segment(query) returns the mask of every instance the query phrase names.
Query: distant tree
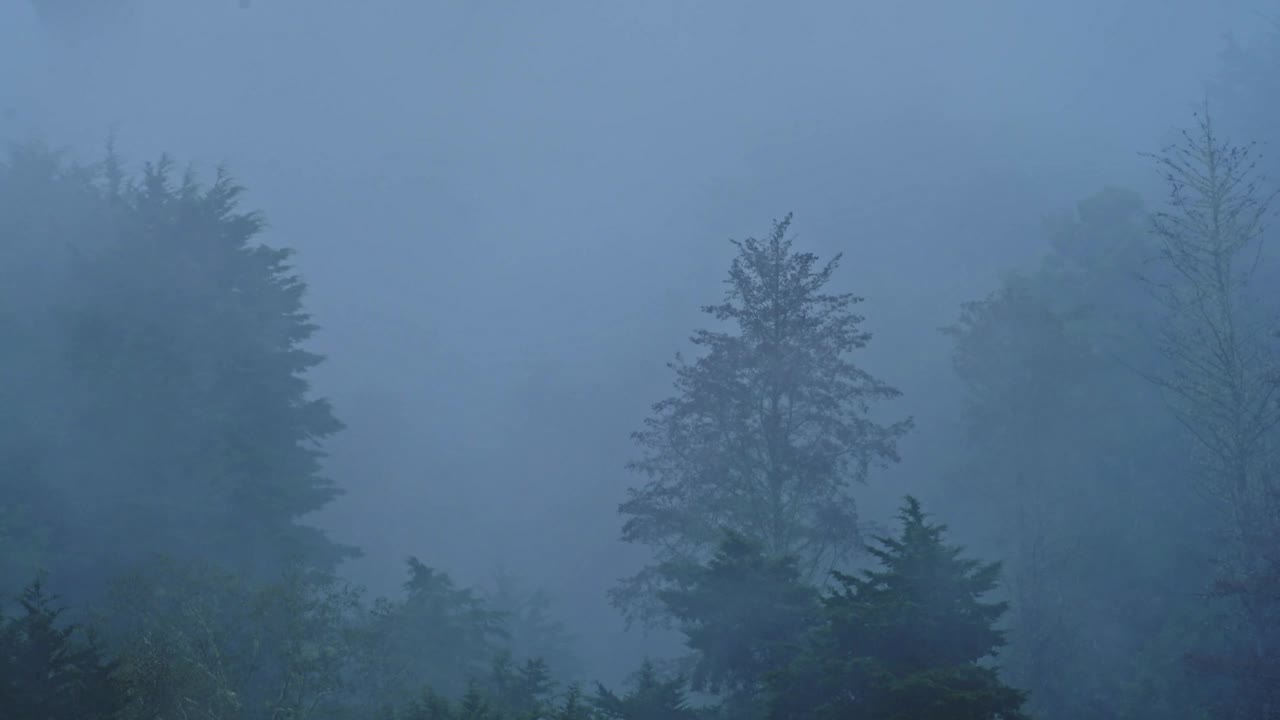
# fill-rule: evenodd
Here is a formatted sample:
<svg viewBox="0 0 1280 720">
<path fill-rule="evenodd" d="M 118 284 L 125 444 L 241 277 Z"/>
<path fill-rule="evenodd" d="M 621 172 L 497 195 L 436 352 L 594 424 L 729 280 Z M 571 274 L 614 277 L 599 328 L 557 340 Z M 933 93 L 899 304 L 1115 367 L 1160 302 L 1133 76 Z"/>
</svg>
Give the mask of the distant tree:
<svg viewBox="0 0 1280 720">
<path fill-rule="evenodd" d="M 204 186 L 190 173 L 177 178 L 169 160 L 146 166 L 137 178 L 125 172 L 114 154 L 95 167 L 77 166 L 39 147 L 21 147 L 0 166 L 0 259 L 15 271 L 0 287 L 0 326 L 15 346 L 0 350 L 0 396 L 13 420 L 0 418 L 0 488 L 19 488 L 12 496 L 25 508 L 24 526 L 47 541 L 42 554 L 54 580 L 89 590 L 105 588 L 109 578 L 157 554 L 219 562 L 268 581 L 297 560 L 327 570 L 354 553 L 301 520 L 339 495 L 336 485 L 321 473 L 322 443 L 341 427 L 326 400 L 311 396 L 306 375 L 321 359 L 304 347 L 315 329 L 302 306 L 306 285 L 292 270 L 289 251 L 261 245 L 262 218 L 239 208 L 243 190 L 222 172 Z"/>
<path fill-rule="evenodd" d="M 417 696 L 425 685 L 447 697 L 458 697 L 489 671 L 494 658 L 500 655 L 508 638 L 501 614 L 490 607 L 480 594 L 469 588 L 458 588 L 448 574 L 425 565 L 414 557 L 408 560 L 409 577 L 404 585 L 405 597 L 400 601 L 379 598 L 362 633 L 363 660 L 359 683 L 371 698 L 397 706 Z"/>
<path fill-rule="evenodd" d="M 576 651 L 577 639 L 553 613 L 554 601 L 544 590 L 528 588 L 510 572 L 502 571 L 497 574 L 491 587 L 486 590 L 485 599 L 493 610 L 502 614 L 508 635 L 511 655 L 523 659 L 537 658 L 546 663 L 549 672 L 557 679 L 562 681 L 577 677 L 582 669 Z"/>
<path fill-rule="evenodd" d="M 291 569 L 272 582 L 260 583 L 208 566 L 167 563 L 121 579 L 110 604 L 104 608 L 98 623 L 120 656 L 120 675 L 129 685 L 132 702 L 122 720 L 147 720 L 167 717 L 268 719 L 333 717 L 363 701 L 349 684 L 357 648 L 352 636 L 361 608 L 357 591 L 331 577 Z"/>
<path fill-rule="evenodd" d="M 106 658 L 104 652 L 91 637 L 86 637 L 80 625 L 62 621 L 65 609 L 56 605 L 57 598 L 47 595 L 41 581 L 35 581 L 20 596 L 20 611 L 17 615 L 0 618 L 0 715 L 6 718 L 52 720 L 115 720 L 127 708 L 129 697 L 128 688 L 117 673 L 117 663 Z"/>
<path fill-rule="evenodd" d="M 405 705 L 401 710 L 384 713 L 385 720 L 513 720 L 492 707 L 487 696 L 473 683 L 458 700 L 453 701 L 429 689 L 423 692 L 421 696 Z"/>
<path fill-rule="evenodd" d="M 735 717 L 744 717 L 759 705 L 758 694 L 767 675 L 785 666 L 793 656 L 805 634 L 816 621 L 819 609 L 816 590 L 802 582 L 794 559 L 766 557 L 758 544 L 737 534 L 729 534 L 708 564 L 669 570 L 673 587 L 661 593 L 661 600 L 686 637 L 686 643 L 695 654 L 690 680 L 692 690 L 723 694 Z"/>
<path fill-rule="evenodd" d="M 549 720 L 595 720 L 596 715 L 588 700 L 584 698 L 581 688 L 577 685 L 571 685 L 564 694 L 559 705 L 549 714 Z"/>
<path fill-rule="evenodd" d="M 0 594 L 17 595 L 39 568 L 55 572 L 68 549 L 63 539 L 68 500 L 58 462 L 70 451 L 53 439 L 71 432 L 60 427 L 75 416 L 66 376 L 58 371 L 61 336 L 56 314 L 64 309 L 68 294 L 66 244 L 107 225 L 103 203 L 85 187 L 93 182 L 93 173 L 37 145 L 16 145 L 0 161 L 0 267 L 5 268 L 0 284 L 0 355 L 0 497 L 5 498 L 0 514 Z"/>
<path fill-rule="evenodd" d="M 555 688 L 555 684 L 547 663 L 540 658 L 529 659 L 517 666 L 505 651 L 494 660 L 487 684 L 493 705 L 504 716 L 513 720 L 537 720 L 549 712 Z"/>
<path fill-rule="evenodd" d="M 456 716 L 453 703 L 448 699 L 430 690 L 425 690 L 420 697 L 408 703 L 401 711 L 389 713 L 387 720 L 454 720 Z"/>
<path fill-rule="evenodd" d="M 1218 138 L 1208 115 L 1201 116 L 1196 132 L 1184 132 L 1183 141 L 1155 158 L 1171 190 L 1169 209 L 1156 215 L 1154 229 L 1161 243 L 1159 259 L 1166 276 L 1151 283 L 1168 316 L 1158 347 L 1168 360 L 1168 373 L 1152 378 L 1166 394 L 1176 415 L 1202 447 L 1205 473 L 1211 489 L 1235 518 L 1237 533 L 1247 534 L 1247 526 L 1274 513 L 1275 481 L 1268 465 L 1274 448 L 1273 432 L 1280 423 L 1280 385 L 1277 381 L 1273 318 L 1251 284 L 1260 254 L 1264 218 L 1274 193 L 1263 193 L 1249 147 L 1232 146 Z"/>
<path fill-rule="evenodd" d="M 689 706 L 686 696 L 686 679 L 679 676 L 663 680 L 654 664 L 646 659 L 633 677 L 628 692 L 620 696 L 602 685 L 597 684 L 597 692 L 592 701 L 601 717 L 610 720 L 678 720 L 695 718 L 697 713 Z"/>
<path fill-rule="evenodd" d="M 953 364 L 966 392 L 963 421 L 966 455 L 955 472 L 954 482 L 973 504 L 989 511 L 985 526 L 1009 558 L 1007 591 L 1012 604 L 1010 627 L 1013 644 L 1007 657 L 1009 673 L 1033 693 L 1032 699 L 1051 719 L 1083 710 L 1075 701 L 1089 696 L 1075 690 L 1092 682 L 1088 667 L 1067 678 L 1060 668 L 1075 666 L 1082 641 L 1072 630 L 1072 619 L 1086 612 L 1092 583 L 1074 587 L 1082 578 L 1073 566 L 1091 563 L 1077 552 L 1090 531 L 1078 515 L 1085 503 L 1106 503 L 1106 497 L 1080 491 L 1098 455 L 1079 451 L 1081 445 L 1094 450 L 1082 429 L 1093 415 L 1095 397 L 1086 390 L 1097 377 L 1097 362 L 1086 343 L 1092 338 L 1072 333 L 1070 311 L 1058 311 L 1040 289 L 1024 278 L 1012 278 L 984 300 L 963 304 L 959 322 L 946 330 L 955 340 Z"/>
<path fill-rule="evenodd" d="M 771 718 L 816 720 L 859 717 L 905 720 L 928 717 L 934 720 L 1013 720 L 1022 716 L 1023 693 L 1001 683 L 994 669 L 979 663 L 994 656 L 1005 640 L 995 625 L 1007 608 L 1003 602 L 985 602 L 983 597 L 996 588 L 1001 566 L 963 558 L 963 548 L 944 543 L 945 526 L 929 523 L 917 500 L 909 496 L 900 514 L 901 532 L 896 538 L 878 537 L 871 551 L 882 568 L 853 575 L 834 573 L 840 587 L 824 598 L 824 622 L 812 635 L 803 653 L 787 669 L 772 676 L 774 695 Z"/>
<path fill-rule="evenodd" d="M 240 570 L 261 568 L 261 577 L 272 577 L 290 560 L 307 559 L 329 569 L 352 553 L 296 520 L 324 506 L 340 493 L 320 472 L 320 442 L 341 428 L 326 400 L 309 397 L 305 374 L 322 359 L 302 347 L 315 330 L 301 304 L 307 286 L 290 268 L 291 251 L 257 244 L 262 218 L 237 208 L 243 189 L 222 172 L 205 188 L 189 173 L 176 182 L 168 159 L 145 167 L 139 183 L 108 187 L 116 213 L 116 242 L 99 253 L 86 254 L 79 277 L 89 291 L 77 313 L 69 351 L 85 404 L 82 420 L 114 449 L 109 459 L 131 468 L 140 498 L 148 498 L 148 515 L 127 518 L 134 533 L 141 522 L 158 525 L 155 530 L 204 528 L 202 536 L 167 539 L 166 551 L 192 543 L 216 548 Z"/>
<path fill-rule="evenodd" d="M 1045 222 L 1046 255 L 1036 268 L 1008 276 L 987 298 L 963 305 L 959 321 L 945 330 L 954 339 L 953 364 L 964 391 L 962 447 L 946 484 L 946 502 L 970 520 L 963 530 L 987 550 L 1004 556 L 1010 645 L 1001 655 L 1005 679 L 1029 692 L 1028 710 L 1037 718 L 1059 720 L 1122 711 L 1136 720 L 1193 718 L 1202 706 L 1178 658 L 1204 625 L 1195 595 L 1214 532 L 1186 461 L 1186 443 L 1155 388 L 1141 377 L 1164 362 L 1148 343 L 1147 331 L 1163 313 L 1137 278 L 1156 249 L 1143 200 L 1132 191 L 1109 186 Z"/>
<path fill-rule="evenodd" d="M 840 257 L 819 266 L 817 256 L 792 249 L 789 214 L 764 240 L 733 241 L 739 252 L 731 264 L 724 303 L 703 308 L 718 321 L 730 323 L 734 331 L 699 330 L 691 341 L 706 352 L 691 364 L 676 356 L 676 395 L 656 404 L 644 428 L 633 436 L 644 454 L 630 466 L 647 479 L 621 506 L 624 540 L 653 547 L 658 561 L 613 590 L 613 601 L 632 617 L 656 622 L 663 611 L 655 595 L 667 582 L 661 571 L 664 563 L 705 560 L 728 529 L 758 542 L 769 556 L 797 556 L 807 577 L 819 577 L 857 547 L 857 516 L 850 485 L 864 481 L 872 465 L 896 461 L 896 440 L 909 428 L 909 420 L 881 426 L 868 417 L 872 404 L 900 394 L 855 364 L 851 355 L 871 340 L 853 309 L 862 298 L 826 291 Z"/>
<path fill-rule="evenodd" d="M 1280 424 L 1280 372 L 1274 306 L 1253 282 L 1262 252 L 1263 222 L 1275 193 L 1263 190 L 1250 146 L 1235 146 L 1221 139 L 1206 110 L 1193 131 L 1184 131 L 1182 141 L 1154 158 L 1171 191 L 1168 208 L 1155 217 L 1154 230 L 1160 244 L 1161 277 L 1151 282 L 1168 318 L 1156 347 L 1167 361 L 1163 372 L 1152 377 L 1168 398 L 1171 409 L 1196 443 L 1203 487 L 1218 503 L 1227 533 L 1217 548 L 1219 568 L 1214 592 L 1236 603 L 1235 653 L 1197 657 L 1197 668 L 1226 674 L 1239 684 L 1227 710 L 1231 717 L 1271 718 L 1280 706 L 1280 522 L 1280 444 L 1276 434 Z"/>
</svg>

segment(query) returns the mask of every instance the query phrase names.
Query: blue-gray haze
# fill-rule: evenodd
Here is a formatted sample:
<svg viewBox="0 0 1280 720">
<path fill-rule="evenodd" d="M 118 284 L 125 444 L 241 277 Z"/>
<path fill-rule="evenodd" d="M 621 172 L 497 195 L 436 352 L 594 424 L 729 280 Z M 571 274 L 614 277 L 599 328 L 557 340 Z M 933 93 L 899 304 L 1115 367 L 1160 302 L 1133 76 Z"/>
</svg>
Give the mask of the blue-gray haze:
<svg viewBox="0 0 1280 720">
<path fill-rule="evenodd" d="M 893 410 L 918 419 L 900 466 L 874 476 L 863 505 L 875 516 L 909 489 L 928 498 L 953 434 L 955 386 L 939 327 L 955 319 L 958 303 L 985 294 L 1002 271 L 1034 261 L 1042 251 L 1041 219 L 1109 183 L 1147 188 L 1154 179 L 1138 151 L 1158 149 L 1203 94 L 1228 33 L 1253 33 L 1255 5 L 1237 0 L 710 2 L 687 0 L 599 1 L 253 0 L 132 0 L 118 12 L 90 13 L 85 0 L 42 22 L 27 0 L 0 2 L 0 140 L 39 139 L 92 159 L 112 134 L 123 156 L 136 163 L 166 151 L 206 172 L 225 162 L 269 219 L 268 242 L 296 248 L 327 361 L 313 377 L 348 427 L 331 445 L 330 473 L 348 492 L 314 521 L 367 552 L 347 573 L 381 591 L 400 581 L 403 557 L 413 553 L 469 582 L 484 582 L 500 564 L 556 592 L 560 611 L 585 639 L 584 654 L 606 679 L 631 668 L 610 663 L 618 647 L 640 645 L 604 599 L 610 582 L 645 555 L 617 542 L 631 432 L 671 383 L 665 364 L 702 320 L 698 306 L 718 299 L 732 238 L 766 233 L 772 219 L 794 210 L 800 243 L 823 254 L 846 253 L 839 284 L 868 298 L 863 307 L 875 336 L 865 364 L 906 394 Z"/>
</svg>

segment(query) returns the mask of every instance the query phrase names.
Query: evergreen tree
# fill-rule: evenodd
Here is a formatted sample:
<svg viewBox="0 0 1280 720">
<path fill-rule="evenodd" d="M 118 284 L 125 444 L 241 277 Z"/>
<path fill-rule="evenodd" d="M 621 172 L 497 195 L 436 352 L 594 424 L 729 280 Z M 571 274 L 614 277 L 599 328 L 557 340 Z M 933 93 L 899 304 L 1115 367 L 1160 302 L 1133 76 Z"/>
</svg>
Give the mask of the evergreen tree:
<svg viewBox="0 0 1280 720">
<path fill-rule="evenodd" d="M 405 597 L 400 603 L 382 598 L 376 602 L 367 624 L 362 630 L 362 673 L 359 684 L 372 697 L 398 706 L 416 695 L 425 684 L 447 697 L 459 697 L 490 669 L 493 658 L 499 655 L 508 639 L 501 614 L 490 607 L 478 593 L 468 588 L 458 588 L 448 574 L 425 565 L 415 558 L 409 558 L 409 579 L 404 583 Z"/>
<path fill-rule="evenodd" d="M 948 483 L 946 500 L 963 516 L 982 517 L 981 525 L 962 528 L 985 551 L 1005 556 L 1010 645 L 1002 655 L 1006 678 L 1029 693 L 1028 711 L 1045 720 L 1069 719 L 1122 711 L 1139 720 L 1192 718 L 1201 706 L 1178 658 L 1202 625 L 1194 595 L 1212 534 L 1203 500 L 1197 496 L 1177 423 L 1166 416 L 1160 396 L 1134 369 L 1151 369 L 1162 361 L 1146 341 L 1144 330 L 1159 319 L 1159 309 L 1135 277 L 1154 253 L 1147 212 L 1136 192 L 1107 187 L 1046 222 L 1047 252 L 1039 268 L 1009 277 L 985 299 L 964 305 L 959 323 L 946 330 L 955 340 L 953 363 L 964 390 L 963 448 Z"/>
<path fill-rule="evenodd" d="M 670 569 L 674 588 L 663 591 L 660 597 L 686 637 L 687 646 L 696 653 L 691 678 L 691 689 L 727 695 L 726 705 L 737 716 L 745 716 L 757 702 L 757 694 L 766 675 L 787 665 L 807 630 L 818 618 L 817 592 L 802 582 L 794 558 L 766 558 L 758 544 L 737 534 L 729 534 L 709 563 L 680 570 Z"/>
<path fill-rule="evenodd" d="M 584 697 L 580 686 L 575 684 L 570 686 L 565 693 L 560 705 L 550 714 L 550 720 L 595 720 L 595 714 L 588 701 Z"/>
<path fill-rule="evenodd" d="M 495 710 L 513 720 L 541 718 L 548 710 L 555 687 L 547 663 L 540 658 L 530 659 L 517 666 L 513 662 L 509 653 L 503 652 L 495 658 L 489 678 L 488 686 Z"/>
<path fill-rule="evenodd" d="M 815 254 L 796 251 L 788 235 L 789 215 L 763 240 L 733 241 L 739 253 L 731 263 L 724 302 L 703 309 L 718 321 L 730 324 L 734 331 L 699 330 L 691 341 L 706 353 L 690 364 L 678 356 L 674 364 L 676 395 L 656 404 L 644 428 L 633 436 L 644 454 L 630 466 L 647 478 L 619 508 L 626 517 L 622 539 L 654 548 L 658 561 L 613 590 L 613 600 L 633 618 L 657 620 L 663 611 L 655 596 L 667 581 L 661 570 L 664 563 L 706 560 L 727 529 L 758 541 L 769 556 L 797 556 L 807 577 L 818 577 L 857 547 L 856 509 L 849 485 L 864 481 L 872 465 L 897 460 L 896 443 L 910 422 L 879 425 L 868 416 L 872 404 L 900 394 L 855 364 L 851 355 L 871 340 L 854 308 L 862 298 L 826 290 L 841 257 L 820 265 Z"/>
<path fill-rule="evenodd" d="M 629 690 L 625 695 L 619 696 L 602 685 L 597 684 L 597 692 L 592 702 L 602 717 L 611 720 L 673 720 L 692 719 L 697 715 L 689 706 L 686 697 L 686 680 L 682 675 L 663 680 L 654 664 L 646 659 L 633 677 Z"/>
<path fill-rule="evenodd" d="M 64 720 L 112 720 L 119 717 L 128 704 L 128 690 L 117 674 L 117 662 L 107 660 L 95 641 L 85 638 L 79 625 L 61 622 L 65 609 L 55 605 L 57 598 L 48 595 L 39 580 L 25 590 L 20 599 L 21 612 L 14 617 L 4 617 L 0 629 L 0 716 L 17 719 Z"/>
<path fill-rule="evenodd" d="M 891 720 L 1011 720 L 1022 717 L 1023 693 L 1003 685 L 993 669 L 979 663 L 995 655 L 1005 639 L 995 627 L 1007 605 L 982 599 L 997 586 L 1000 563 L 983 563 L 962 557 L 963 548 L 944 543 L 945 526 L 929 523 L 917 500 L 909 496 L 900 514 L 901 532 L 897 537 L 878 537 L 871 551 L 881 568 L 856 575 L 834 573 L 839 586 L 824 599 L 824 623 L 813 633 L 803 653 L 787 668 L 774 676 L 771 718 L 816 720 L 861 717 Z"/>
<path fill-rule="evenodd" d="M 511 572 L 501 571 L 496 576 L 492 587 L 485 595 L 490 608 L 503 615 L 512 655 L 524 658 L 537 658 L 544 662 L 552 676 L 561 680 L 578 676 L 581 670 L 580 663 L 575 651 L 577 639 L 553 613 L 553 598 L 541 589 L 528 589 Z"/>
<path fill-rule="evenodd" d="M 191 173 L 177 178 L 169 160 L 146 166 L 136 179 L 124 171 L 114 154 L 95 168 L 79 167 L 38 146 L 17 149 L 0 170 L 0 258 L 16 272 L 0 288 L 0 327 L 21 351 L 0 350 L 0 397 L 13 420 L 0 418 L 0 488 L 21 487 L 13 496 L 24 509 L 21 544 L 43 546 L 43 558 L 57 582 L 100 591 L 112 576 L 158 553 L 220 562 L 268 581 L 296 560 L 327 570 L 353 554 L 301 520 L 338 496 L 336 485 L 320 473 L 321 443 L 341 427 L 326 401 L 311 396 L 305 376 L 321 359 L 304 348 L 315 329 L 302 306 L 306 286 L 291 268 L 290 251 L 261 245 L 262 218 L 239 208 L 243 192 L 224 172 L 203 186 Z"/>
</svg>

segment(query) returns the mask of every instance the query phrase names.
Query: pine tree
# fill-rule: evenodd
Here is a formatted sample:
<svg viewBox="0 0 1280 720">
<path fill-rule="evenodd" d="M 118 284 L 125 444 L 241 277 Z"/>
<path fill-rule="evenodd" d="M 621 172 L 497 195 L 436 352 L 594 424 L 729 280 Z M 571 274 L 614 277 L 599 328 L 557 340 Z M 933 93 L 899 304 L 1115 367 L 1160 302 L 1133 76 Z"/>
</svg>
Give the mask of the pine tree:
<svg viewBox="0 0 1280 720">
<path fill-rule="evenodd" d="M 448 574 L 425 565 L 415 558 L 409 558 L 409 579 L 404 583 L 405 597 L 399 602 L 383 599 L 376 602 L 368 622 L 363 629 L 363 655 L 361 685 L 373 698 L 398 705 L 417 695 L 424 684 L 449 697 L 458 697 L 470 687 L 475 679 L 483 677 L 507 640 L 502 615 L 491 608 L 478 593 L 469 588 L 458 588 Z"/>
<path fill-rule="evenodd" d="M 340 491 L 320 473 L 320 443 L 341 428 L 327 401 L 311 397 L 305 376 L 322 358 L 303 348 L 315 329 L 301 303 L 307 286 L 290 268 L 291 251 L 257 243 L 264 225 L 260 215 L 238 209 L 243 190 L 223 171 L 205 188 L 189 173 L 176 181 L 170 161 L 145 166 L 139 182 L 106 187 L 115 214 L 114 242 L 97 252 L 86 252 L 78 268 L 86 302 L 75 310 L 69 350 L 77 389 L 83 396 L 82 422 L 111 446 L 105 467 L 84 469 L 95 476 L 109 470 L 132 481 L 135 511 L 125 518 L 130 537 L 116 539 L 122 548 L 144 543 L 167 552 L 206 554 L 215 547 L 220 560 L 262 578 L 271 578 L 290 562 L 300 558 L 330 569 L 352 551 L 332 544 L 317 530 L 298 524 L 298 519 L 327 505 Z"/>
<path fill-rule="evenodd" d="M 511 720 L 535 719 L 543 715 L 549 706 L 555 687 L 547 663 L 540 658 L 532 658 L 517 666 L 513 663 L 510 653 L 502 652 L 494 660 L 487 684 L 496 710 Z"/>
<path fill-rule="evenodd" d="M 693 690 L 724 694 L 728 705 L 740 714 L 756 703 L 758 691 L 767 675 L 787 665 L 808 629 L 818 619 L 817 591 L 802 582 L 794 558 L 766 558 L 758 544 L 737 534 L 729 534 L 708 564 L 670 571 L 674 588 L 663 591 L 660 598 L 686 637 L 686 644 L 695 654 L 690 683 Z"/>
<path fill-rule="evenodd" d="M 881 567 L 855 575 L 834 573 L 839 586 L 824 599 L 824 623 L 815 631 L 802 654 L 788 668 L 771 678 L 774 695 L 770 716 L 779 720 L 817 720 L 862 717 L 890 720 L 1011 720 L 1022 717 L 1023 693 L 1003 685 L 992 668 L 979 663 L 995 655 L 1005 639 L 994 626 L 1006 610 L 1006 604 L 982 599 L 997 586 L 1000 563 L 983 563 L 962 557 L 963 548 L 944 543 L 945 526 L 930 523 L 917 500 L 909 497 L 900 513 L 901 531 L 897 537 L 878 537 L 871 551 Z"/>
<path fill-rule="evenodd" d="M 580 686 L 575 684 L 570 686 L 564 695 L 560 704 L 550 716 L 550 720 L 594 720 L 595 714 L 588 701 L 585 700 Z"/>
<path fill-rule="evenodd" d="M 502 614 L 509 637 L 509 646 L 513 655 L 526 658 L 537 658 L 544 662 L 552 676 L 562 679 L 578 675 L 581 669 L 575 648 L 577 639 L 553 613 L 554 599 L 544 590 L 527 588 L 513 573 L 503 570 L 495 576 L 492 586 L 486 593 L 486 599 L 492 609 Z"/>
<path fill-rule="evenodd" d="M 17 616 L 4 618 L 0 628 L 0 715 L 7 718 L 39 718 L 43 720 L 111 720 L 118 717 L 128 704 L 128 689 L 117 675 L 117 663 L 105 658 L 103 652 L 92 639 L 85 639 L 81 626 L 61 621 L 65 610 L 55 604 L 58 599 L 47 594 L 38 579 L 24 591 L 20 599 L 21 612 Z"/>
<path fill-rule="evenodd" d="M 652 662 L 646 659 L 631 680 L 631 686 L 625 695 L 619 696 L 602 685 L 597 684 L 597 692 L 592 702 L 602 717 L 611 720 L 687 720 L 696 717 L 696 713 L 690 708 L 686 696 L 686 679 L 681 676 L 663 679 Z"/>
<path fill-rule="evenodd" d="M 626 518 L 622 539 L 654 548 L 658 561 L 614 589 L 612 598 L 630 617 L 654 621 L 662 616 L 656 593 L 665 585 L 662 563 L 706 560 L 727 529 L 758 541 L 769 556 L 797 556 L 807 577 L 818 577 L 857 547 L 856 509 L 849 485 L 865 481 L 873 464 L 896 461 L 896 441 L 910 426 L 907 421 L 881 426 L 868 417 L 871 404 L 900 394 L 856 365 L 850 356 L 871 340 L 854 308 L 862 298 L 827 291 L 841 257 L 819 266 L 817 255 L 793 249 L 789 215 L 763 240 L 733 241 L 739 253 L 731 263 L 724 301 L 703 310 L 735 331 L 699 330 L 691 341 L 706 353 L 690 364 L 677 355 L 675 395 L 656 404 L 644 428 L 633 436 L 644 454 L 629 466 L 647 479 L 619 509 Z"/>
<path fill-rule="evenodd" d="M 168 159 L 145 167 L 139 176 L 127 174 L 114 154 L 96 167 L 79 167 L 44 149 L 17 149 L 0 168 L 0 259 L 13 271 L 0 286 L 0 329 L 17 350 L 0 350 L 0 398 L 15 421 L 0 417 L 0 491 L 15 485 L 32 534 L 47 539 L 42 553 L 55 581 L 91 592 L 104 588 L 108 578 L 159 553 L 218 562 L 268 581 L 295 560 L 328 570 L 353 554 L 301 520 L 338 496 L 337 486 L 321 473 L 322 443 L 341 427 L 327 402 L 311 394 L 306 376 L 322 359 L 304 348 L 315 329 L 303 307 L 306 285 L 293 271 L 290 251 L 261 244 L 262 218 L 241 208 L 243 189 L 221 171 L 207 186 L 190 174 L 178 177 Z"/>
</svg>

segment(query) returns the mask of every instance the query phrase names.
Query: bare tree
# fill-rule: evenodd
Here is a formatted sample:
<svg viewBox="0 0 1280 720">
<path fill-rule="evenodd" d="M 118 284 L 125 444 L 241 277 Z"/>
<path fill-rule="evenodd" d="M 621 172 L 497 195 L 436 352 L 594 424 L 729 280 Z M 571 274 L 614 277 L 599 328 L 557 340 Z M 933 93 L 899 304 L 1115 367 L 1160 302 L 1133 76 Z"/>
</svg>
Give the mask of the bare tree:
<svg viewBox="0 0 1280 720">
<path fill-rule="evenodd" d="M 1155 159 L 1171 191 L 1167 210 L 1154 216 L 1154 230 L 1159 240 L 1159 277 L 1148 278 L 1167 312 L 1167 322 L 1157 342 L 1165 363 L 1152 377 L 1164 392 L 1175 415 L 1195 439 L 1205 489 L 1223 510 L 1225 537 L 1217 552 L 1220 564 L 1213 594 L 1237 600 L 1232 653 L 1214 658 L 1200 658 L 1200 667 L 1215 669 L 1242 684 L 1232 710 L 1232 717 L 1273 717 L 1280 708 L 1280 644 L 1275 621 L 1280 615 L 1280 511 L 1275 430 L 1280 426 L 1280 385 L 1277 368 L 1275 315 L 1265 312 L 1253 282 L 1262 254 L 1264 219 L 1275 193 L 1264 193 L 1251 145 L 1233 146 L 1217 136 L 1208 111 L 1198 116 L 1197 127 Z"/>
</svg>

